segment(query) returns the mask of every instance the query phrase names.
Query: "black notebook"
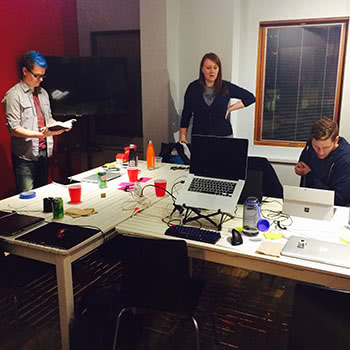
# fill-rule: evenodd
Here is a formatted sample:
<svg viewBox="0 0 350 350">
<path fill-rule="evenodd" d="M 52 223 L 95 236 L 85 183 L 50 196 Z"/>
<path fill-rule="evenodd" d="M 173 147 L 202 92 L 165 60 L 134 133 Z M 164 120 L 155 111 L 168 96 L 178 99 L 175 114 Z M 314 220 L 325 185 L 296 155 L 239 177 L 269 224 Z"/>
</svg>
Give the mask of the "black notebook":
<svg viewBox="0 0 350 350">
<path fill-rule="evenodd" d="M 34 230 L 15 239 L 17 240 L 28 242 L 32 243 L 66 250 L 71 248 L 79 244 L 101 231 L 100 230 L 92 228 L 78 226 L 59 223 L 49 223 Z"/>
<path fill-rule="evenodd" d="M 39 223 L 43 221 L 44 219 L 40 217 L 19 214 L 17 213 L 0 211 L 0 235 L 5 236 L 12 236 L 25 230 L 28 229 L 34 225 Z"/>
</svg>

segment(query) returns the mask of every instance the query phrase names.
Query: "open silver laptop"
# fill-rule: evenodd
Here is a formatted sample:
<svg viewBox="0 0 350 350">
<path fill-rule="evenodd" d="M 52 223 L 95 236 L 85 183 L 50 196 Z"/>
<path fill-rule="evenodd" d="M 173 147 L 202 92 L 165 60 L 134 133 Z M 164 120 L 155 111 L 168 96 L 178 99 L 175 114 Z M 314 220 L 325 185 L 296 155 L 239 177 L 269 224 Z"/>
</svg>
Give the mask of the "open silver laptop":
<svg viewBox="0 0 350 350">
<path fill-rule="evenodd" d="M 283 188 L 284 193 L 283 204 L 283 213 L 293 216 L 296 216 L 322 220 L 331 220 L 334 213 L 334 191 L 292 186 L 284 185 Z"/>
<path fill-rule="evenodd" d="M 190 169 L 190 173 L 186 180 L 184 185 L 176 199 L 176 204 L 184 207 L 195 208 L 199 208 L 211 210 L 220 210 L 225 213 L 232 213 L 238 201 L 246 180 L 247 166 L 248 139 L 193 135 L 192 138 L 192 145 Z"/>
<path fill-rule="evenodd" d="M 281 252 L 281 255 L 322 263 L 343 267 L 350 268 L 350 246 L 348 245 L 337 243 L 324 241 L 315 239 L 296 236 L 291 236 Z"/>
</svg>

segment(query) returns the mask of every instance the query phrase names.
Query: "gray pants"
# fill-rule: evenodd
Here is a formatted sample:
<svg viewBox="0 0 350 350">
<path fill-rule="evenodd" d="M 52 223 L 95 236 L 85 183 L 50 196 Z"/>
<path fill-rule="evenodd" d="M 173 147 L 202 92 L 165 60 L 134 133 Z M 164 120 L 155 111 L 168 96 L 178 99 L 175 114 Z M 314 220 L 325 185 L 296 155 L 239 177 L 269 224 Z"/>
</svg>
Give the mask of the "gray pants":
<svg viewBox="0 0 350 350">
<path fill-rule="evenodd" d="M 39 156 L 38 160 L 32 161 L 24 160 L 13 154 L 12 155 L 12 161 L 13 169 L 15 177 L 16 185 L 18 193 L 25 192 L 44 185 L 48 184 L 49 167 L 49 163 L 47 155 L 46 149 L 39 151 Z"/>
</svg>

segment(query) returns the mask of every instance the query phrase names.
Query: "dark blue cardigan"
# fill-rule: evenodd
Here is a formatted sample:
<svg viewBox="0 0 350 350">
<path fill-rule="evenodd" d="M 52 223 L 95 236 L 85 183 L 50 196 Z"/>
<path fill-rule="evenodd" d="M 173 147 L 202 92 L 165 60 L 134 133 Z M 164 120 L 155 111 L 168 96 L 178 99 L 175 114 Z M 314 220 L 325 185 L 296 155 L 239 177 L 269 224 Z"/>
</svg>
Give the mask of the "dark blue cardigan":
<svg viewBox="0 0 350 350">
<path fill-rule="evenodd" d="M 344 138 L 340 137 L 339 140 L 339 146 L 324 159 L 319 159 L 312 146 L 311 139 L 307 142 L 306 146 L 302 152 L 299 160 L 305 162 L 312 170 L 304 177 L 302 185 L 305 187 L 330 190 L 335 190 L 335 205 L 345 206 L 350 204 L 350 146 Z"/>
<path fill-rule="evenodd" d="M 223 81 L 223 85 L 229 94 L 227 96 L 220 94 L 216 96 L 211 106 L 207 105 L 203 97 L 203 87 L 199 80 L 196 80 L 189 84 L 184 97 L 184 106 L 181 119 L 180 128 L 188 128 L 191 119 L 193 116 L 193 125 L 192 134 L 210 135 L 219 136 L 227 136 L 233 134 L 229 116 L 225 120 L 225 115 L 229 104 L 230 98 L 236 98 L 241 100 L 245 107 L 246 107 L 255 102 L 255 98 L 252 93 L 238 86 L 226 81 Z"/>
</svg>

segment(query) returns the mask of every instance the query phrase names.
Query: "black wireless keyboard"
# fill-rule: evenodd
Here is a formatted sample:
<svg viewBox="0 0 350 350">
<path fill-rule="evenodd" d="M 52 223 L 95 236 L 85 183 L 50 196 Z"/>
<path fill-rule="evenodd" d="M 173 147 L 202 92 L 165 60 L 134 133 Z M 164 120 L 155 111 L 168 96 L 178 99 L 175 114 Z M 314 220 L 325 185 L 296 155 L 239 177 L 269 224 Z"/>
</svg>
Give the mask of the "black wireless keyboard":
<svg viewBox="0 0 350 350">
<path fill-rule="evenodd" d="M 221 238 L 220 232 L 203 229 L 199 228 L 180 225 L 173 225 L 166 230 L 165 235 L 173 236 L 185 239 L 193 240 L 213 244 L 214 244 Z"/>
</svg>

